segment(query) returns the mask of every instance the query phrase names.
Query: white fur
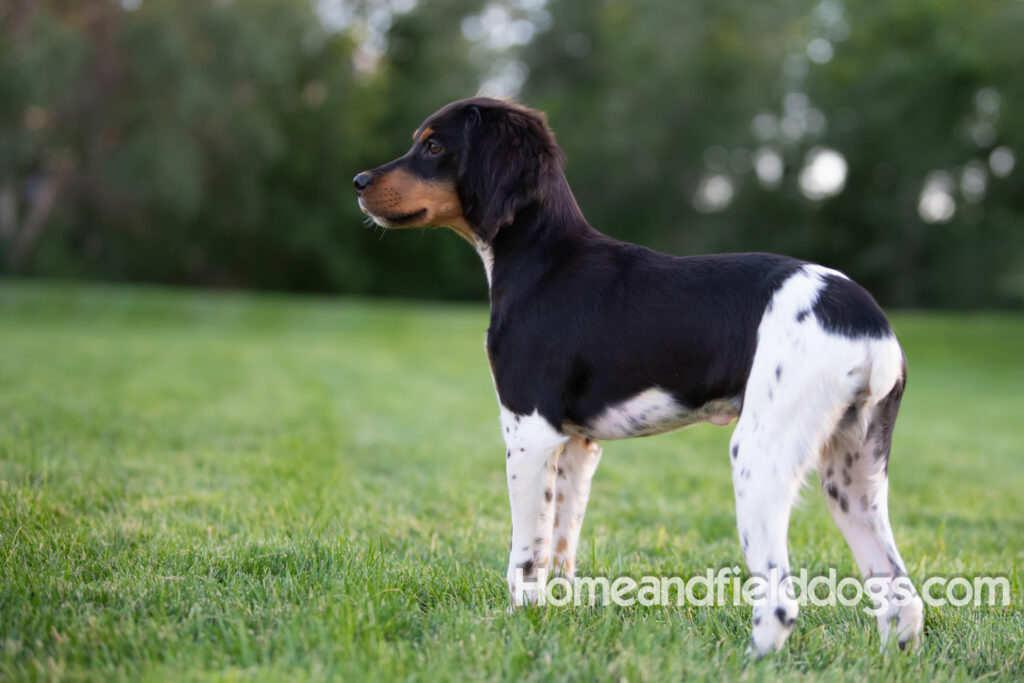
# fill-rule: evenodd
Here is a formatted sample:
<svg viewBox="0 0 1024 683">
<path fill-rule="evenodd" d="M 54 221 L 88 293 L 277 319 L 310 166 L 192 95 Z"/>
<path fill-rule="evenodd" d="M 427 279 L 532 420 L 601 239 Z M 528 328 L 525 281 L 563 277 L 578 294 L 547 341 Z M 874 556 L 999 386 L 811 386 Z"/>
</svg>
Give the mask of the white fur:
<svg viewBox="0 0 1024 683">
<path fill-rule="evenodd" d="M 558 461 L 556 481 L 556 498 L 552 537 L 554 570 L 570 577 L 575 575 L 577 546 L 590 492 L 591 481 L 601 458 L 602 450 L 597 442 L 575 437 L 568 442 Z"/>
<path fill-rule="evenodd" d="M 507 448 L 506 466 L 512 516 L 512 535 L 507 576 L 513 604 L 536 601 L 536 589 L 516 584 L 516 570 L 522 568 L 525 582 L 531 583 L 539 568 L 554 569 L 570 576 L 574 575 L 576 564 L 576 550 L 590 491 L 590 482 L 601 458 L 601 449 L 596 442 L 561 435 L 536 410 L 530 415 L 519 415 L 502 406 L 500 419 Z"/>
<path fill-rule="evenodd" d="M 563 435 L 535 410 L 530 415 L 519 415 L 501 406 L 501 423 L 506 446 L 506 470 L 512 517 L 512 529 L 507 578 L 514 606 L 522 600 L 536 602 L 536 588 L 524 590 L 516 582 L 516 568 L 524 568 L 524 579 L 532 579 L 537 568 L 549 566 L 551 559 L 551 540 L 554 516 L 555 482 L 559 456 L 569 437 Z"/>
<path fill-rule="evenodd" d="M 837 434 L 823 451 L 819 471 L 826 502 L 833 517 L 848 543 L 862 576 L 883 580 L 884 594 L 874 599 L 876 610 L 883 597 L 889 608 L 878 612 L 877 619 L 883 649 L 892 637 L 901 645 L 916 646 L 923 624 L 923 604 L 913 587 L 909 586 L 909 600 L 900 605 L 894 583 L 896 579 L 906 580 L 907 569 L 896 547 L 888 516 L 888 480 L 884 472 L 884 461 L 875 458 L 875 440 L 864 439 L 864 424 L 858 424 L 845 432 Z"/>
<path fill-rule="evenodd" d="M 726 424 L 739 413 L 736 401 L 724 400 L 713 401 L 696 409 L 688 409 L 677 402 L 672 395 L 658 387 L 651 387 L 620 403 L 608 407 L 588 424 L 583 426 L 567 423 L 562 426 L 567 432 L 595 439 L 621 439 L 667 432 L 704 421 L 722 425 Z"/>
<path fill-rule="evenodd" d="M 475 238 L 473 242 L 476 250 L 482 261 L 485 271 L 486 279 L 489 287 L 491 286 L 494 261 L 494 254 L 490 245 L 479 239 Z"/>
<path fill-rule="evenodd" d="M 826 331 L 810 312 L 824 284 L 823 277 L 839 273 L 819 266 L 804 266 L 777 290 L 758 328 L 758 343 L 746 389 L 743 411 L 731 441 L 731 449 L 738 527 L 745 557 L 751 573 L 767 577 L 774 567 L 782 573 L 777 601 L 755 605 L 752 647 L 760 655 L 779 649 L 789 634 L 797 614 L 797 604 L 786 589 L 789 564 L 786 542 L 790 511 L 808 469 L 816 467 L 833 438 L 845 411 L 859 400 L 864 402 L 855 424 L 862 427 L 865 413 L 872 410 L 899 380 L 903 355 L 894 337 L 852 339 Z M 841 511 L 835 498 L 837 521 L 847 522 L 847 512 Z M 850 546 L 863 543 L 856 532 Z M 869 476 L 863 476 L 857 485 L 866 487 Z M 851 524 L 839 523 L 846 532 Z"/>
</svg>

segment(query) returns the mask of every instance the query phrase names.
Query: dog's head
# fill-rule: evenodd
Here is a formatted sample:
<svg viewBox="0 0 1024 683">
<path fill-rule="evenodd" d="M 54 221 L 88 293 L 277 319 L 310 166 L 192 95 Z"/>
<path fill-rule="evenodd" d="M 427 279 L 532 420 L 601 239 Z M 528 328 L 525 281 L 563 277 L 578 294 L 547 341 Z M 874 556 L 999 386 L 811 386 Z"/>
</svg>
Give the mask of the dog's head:
<svg viewBox="0 0 1024 683">
<path fill-rule="evenodd" d="M 467 239 L 489 243 L 498 231 L 512 223 L 518 211 L 541 199 L 552 175 L 561 171 L 562 155 L 542 113 L 513 103 L 486 98 L 472 98 L 451 103 L 430 116 L 414 133 L 412 146 L 404 156 L 375 169 L 358 174 L 353 180 L 361 210 L 383 227 L 450 227 Z"/>
</svg>

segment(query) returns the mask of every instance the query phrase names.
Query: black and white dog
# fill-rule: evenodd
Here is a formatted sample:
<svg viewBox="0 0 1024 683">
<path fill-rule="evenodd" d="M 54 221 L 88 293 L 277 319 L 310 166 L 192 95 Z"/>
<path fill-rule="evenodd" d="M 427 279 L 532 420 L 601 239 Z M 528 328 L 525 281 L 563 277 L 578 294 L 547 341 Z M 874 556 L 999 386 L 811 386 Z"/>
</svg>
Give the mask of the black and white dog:
<svg viewBox="0 0 1024 683">
<path fill-rule="evenodd" d="M 528 581 L 543 566 L 574 575 L 576 550 L 592 478 L 602 453 L 597 441 L 656 434 L 704 421 L 723 426 L 739 417 L 730 446 L 740 545 L 751 573 L 777 581 L 753 609 L 753 649 L 760 655 L 779 649 L 792 629 L 799 608 L 789 588 L 787 533 L 791 508 L 807 472 L 816 468 L 832 515 L 848 541 L 862 575 L 883 580 L 887 608 L 877 616 L 883 645 L 893 636 L 901 648 L 917 643 L 923 622 L 923 602 L 910 585 L 909 599 L 895 600 L 895 581 L 908 579 L 887 518 L 887 467 L 893 430 L 905 382 L 905 357 L 882 311 L 866 291 L 839 272 L 784 256 L 753 253 L 678 258 L 614 240 L 592 229 L 580 211 L 562 170 L 563 156 L 541 113 L 506 101 L 477 98 L 450 103 L 428 118 L 414 133 L 412 147 L 403 157 L 354 178 L 361 209 L 383 227 L 450 227 L 474 245 L 483 260 L 490 288 L 491 317 L 486 346 L 500 407 L 512 517 L 508 579 L 514 602 L 522 586 L 514 579 L 519 568 Z"/>
</svg>

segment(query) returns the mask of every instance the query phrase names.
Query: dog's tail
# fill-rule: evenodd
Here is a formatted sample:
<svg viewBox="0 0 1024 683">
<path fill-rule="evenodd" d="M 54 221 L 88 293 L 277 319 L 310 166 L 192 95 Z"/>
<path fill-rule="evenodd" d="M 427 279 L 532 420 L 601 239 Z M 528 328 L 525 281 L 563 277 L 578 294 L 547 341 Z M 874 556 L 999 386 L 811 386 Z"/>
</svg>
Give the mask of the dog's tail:
<svg viewBox="0 0 1024 683">
<path fill-rule="evenodd" d="M 888 336 L 878 340 L 873 340 L 871 348 L 871 368 L 868 385 L 870 403 L 877 404 L 883 401 L 894 389 L 898 389 L 901 395 L 906 382 L 906 362 L 905 355 L 895 336 Z"/>
</svg>

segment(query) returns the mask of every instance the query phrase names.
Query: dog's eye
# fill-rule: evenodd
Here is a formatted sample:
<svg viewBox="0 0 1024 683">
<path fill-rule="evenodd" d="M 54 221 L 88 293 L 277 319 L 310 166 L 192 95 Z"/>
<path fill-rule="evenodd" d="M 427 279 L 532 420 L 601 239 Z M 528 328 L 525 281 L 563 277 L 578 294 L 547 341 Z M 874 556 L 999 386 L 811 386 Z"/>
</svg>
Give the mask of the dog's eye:
<svg viewBox="0 0 1024 683">
<path fill-rule="evenodd" d="M 429 154 L 433 156 L 439 155 L 443 150 L 440 144 L 432 140 L 426 143 L 426 149 Z"/>
</svg>

